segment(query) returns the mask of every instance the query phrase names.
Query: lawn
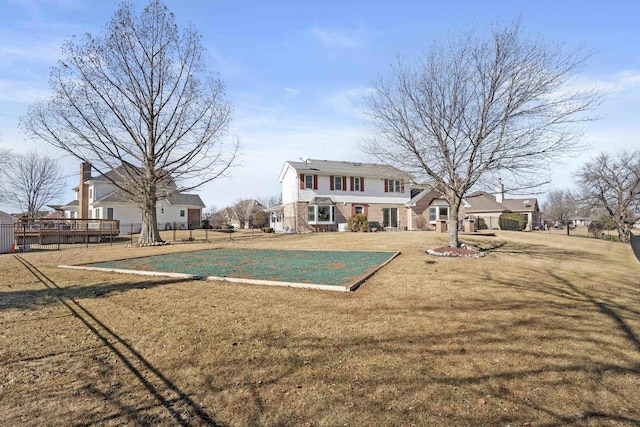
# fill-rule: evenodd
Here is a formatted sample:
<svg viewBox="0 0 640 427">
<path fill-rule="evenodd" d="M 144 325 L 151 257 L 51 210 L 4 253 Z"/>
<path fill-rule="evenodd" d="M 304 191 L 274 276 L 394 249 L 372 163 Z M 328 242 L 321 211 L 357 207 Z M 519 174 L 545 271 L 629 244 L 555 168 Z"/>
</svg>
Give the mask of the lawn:
<svg viewBox="0 0 640 427">
<path fill-rule="evenodd" d="M 424 249 L 443 245 L 447 236 L 426 232 L 391 233 L 317 233 L 306 235 L 257 235 L 252 238 L 141 248 L 106 246 L 0 256 L 0 417 L 5 425 L 229 425 L 435 425 L 640 425 L 640 265 L 627 245 L 552 232 L 536 233 L 498 232 L 496 237 L 464 237 L 466 244 L 481 248 L 488 256 L 478 259 L 452 259 L 427 256 Z M 79 264 L 212 248 L 295 250 L 360 250 L 403 253 L 352 293 L 344 293 L 59 269 L 58 264 Z"/>
<path fill-rule="evenodd" d="M 233 280 L 249 283 L 299 287 L 346 291 L 353 290 L 364 280 L 398 254 L 392 252 L 285 250 L 238 248 L 215 249 L 174 253 L 127 259 L 92 263 L 81 266 L 72 266 L 68 268 L 81 268 L 97 270 L 111 270 L 127 273 L 154 274 L 161 273 L 189 275 L 195 278 L 201 278 Z"/>
</svg>

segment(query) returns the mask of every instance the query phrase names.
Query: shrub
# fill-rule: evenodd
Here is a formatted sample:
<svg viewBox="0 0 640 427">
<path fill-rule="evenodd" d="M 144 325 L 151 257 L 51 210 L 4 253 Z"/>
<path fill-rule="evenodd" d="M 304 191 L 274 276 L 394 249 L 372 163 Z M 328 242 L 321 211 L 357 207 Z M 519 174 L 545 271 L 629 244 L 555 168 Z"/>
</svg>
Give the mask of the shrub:
<svg viewBox="0 0 640 427">
<path fill-rule="evenodd" d="M 509 212 L 505 212 L 500 215 L 499 220 L 499 226 L 501 230 L 521 231 L 525 229 L 527 224 L 527 214 L 520 214 Z"/>
<path fill-rule="evenodd" d="M 478 230 L 485 230 L 488 228 L 484 219 L 484 218 L 479 217 L 478 219 L 477 217 L 476 228 Z"/>
<path fill-rule="evenodd" d="M 273 233 L 274 231 L 275 230 L 271 227 L 262 227 L 262 231 L 266 233 Z"/>
<path fill-rule="evenodd" d="M 362 214 L 355 214 L 348 218 L 348 226 L 350 230 L 355 232 L 360 231 L 365 232 L 369 230 L 368 219 L 366 215 Z"/>
<path fill-rule="evenodd" d="M 416 228 L 420 230 L 424 230 L 426 228 L 427 222 L 426 218 L 424 216 L 420 215 L 418 215 L 414 220 L 415 229 Z"/>
<path fill-rule="evenodd" d="M 592 235 L 593 237 L 598 238 L 600 237 L 602 232 L 604 228 L 602 224 L 597 221 L 593 221 L 589 224 L 588 229 L 588 233 Z"/>
</svg>

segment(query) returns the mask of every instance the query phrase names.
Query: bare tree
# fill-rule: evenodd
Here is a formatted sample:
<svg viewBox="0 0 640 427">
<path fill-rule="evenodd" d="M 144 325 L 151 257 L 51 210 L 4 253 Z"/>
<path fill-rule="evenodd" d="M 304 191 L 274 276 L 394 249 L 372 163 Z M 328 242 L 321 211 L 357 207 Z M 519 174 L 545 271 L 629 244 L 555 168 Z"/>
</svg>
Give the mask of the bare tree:
<svg viewBox="0 0 640 427">
<path fill-rule="evenodd" d="M 282 195 L 283 194 L 279 193 L 268 197 L 257 197 L 256 200 L 262 205 L 267 208 L 269 208 L 277 206 L 281 204 L 282 204 Z"/>
<path fill-rule="evenodd" d="M 578 202 L 571 192 L 568 190 L 553 190 L 550 191 L 542 208 L 543 208 L 545 218 L 566 226 L 571 217 L 576 215 L 579 207 Z"/>
<path fill-rule="evenodd" d="M 580 134 L 573 125 L 578 122 L 593 119 L 582 114 L 598 104 L 600 97 L 596 91 L 577 91 L 567 87 L 570 78 L 581 69 L 589 55 L 579 50 L 565 52 L 560 46 L 541 40 L 530 40 L 521 33 L 519 22 L 499 27 L 493 27 L 488 37 L 481 37 L 472 32 L 442 45 L 434 44 L 417 64 L 412 66 L 398 59 L 389 77 L 380 76 L 374 83 L 374 91 L 365 98 L 365 109 L 373 119 L 376 135 L 365 147 L 365 151 L 379 160 L 410 174 L 418 182 L 428 182 L 442 190 L 452 212 L 449 222 L 449 247 L 458 246 L 458 212 L 464 195 L 474 186 L 494 187 L 500 177 L 508 185 L 511 192 L 537 186 L 549 180 L 547 170 L 550 161 L 580 146 Z"/>
<path fill-rule="evenodd" d="M 156 203 L 175 194 L 196 188 L 225 174 L 234 165 L 238 149 L 237 142 L 226 148 L 223 142 L 231 117 L 231 106 L 225 98 L 225 86 L 219 78 L 206 73 L 200 35 L 191 25 L 181 34 L 174 21 L 174 17 L 160 0 L 148 3 L 139 17 L 135 16 L 132 4 L 123 2 L 102 35 L 68 40 L 63 47 L 64 58 L 51 71 L 50 82 L 53 95 L 48 100 L 31 105 L 21 124 L 30 136 L 42 139 L 90 164 L 99 172 L 111 180 L 121 193 L 141 209 L 143 221 L 140 243 L 161 241 L 157 226 Z"/>
<path fill-rule="evenodd" d="M 631 151 L 622 151 L 613 156 L 603 153 L 583 165 L 576 175 L 581 188 L 581 201 L 590 208 L 605 210 L 607 216 L 614 222 L 618 232 L 619 241 L 628 242 L 631 227 L 640 220 L 640 149 Z"/>
<path fill-rule="evenodd" d="M 246 200 L 238 200 L 233 206 L 229 208 L 231 214 L 239 223 L 240 228 L 245 228 L 246 224 L 251 222 L 252 216 L 254 212 L 263 208 L 261 204 L 255 200 L 248 199 Z"/>
<path fill-rule="evenodd" d="M 20 210 L 29 218 L 34 218 L 45 205 L 61 197 L 66 186 L 66 182 L 61 169 L 55 159 L 39 155 L 36 151 L 25 154 L 16 154 L 8 161 L 4 171 L 4 178 L 5 184 L 4 189 L 6 201 Z"/>
<path fill-rule="evenodd" d="M 5 196 L 6 191 L 4 188 L 7 182 L 8 182 L 8 178 L 6 174 L 7 170 L 12 154 L 9 149 L 0 149 L 0 202 L 6 201 L 6 194 Z"/>
</svg>

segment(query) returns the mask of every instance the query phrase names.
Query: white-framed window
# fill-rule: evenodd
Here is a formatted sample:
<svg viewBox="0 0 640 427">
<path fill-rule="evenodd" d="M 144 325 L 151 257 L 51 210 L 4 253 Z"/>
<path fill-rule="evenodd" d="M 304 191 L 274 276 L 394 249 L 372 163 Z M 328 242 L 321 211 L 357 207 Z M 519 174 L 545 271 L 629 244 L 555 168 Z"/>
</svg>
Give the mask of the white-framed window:
<svg viewBox="0 0 640 427">
<path fill-rule="evenodd" d="M 343 190 L 343 177 L 341 176 L 334 176 L 333 179 L 333 184 L 334 190 L 341 191 Z"/>
<path fill-rule="evenodd" d="M 354 177 L 353 180 L 353 191 L 361 191 L 361 178 L 359 177 Z"/>
<path fill-rule="evenodd" d="M 98 209 L 95 209 L 94 214 L 94 219 L 100 219 L 100 208 L 96 208 Z"/>
<path fill-rule="evenodd" d="M 383 227 L 398 227 L 398 208 L 383 208 Z"/>
<path fill-rule="evenodd" d="M 399 193 L 404 192 L 404 186 L 402 181 L 401 180 L 389 179 L 385 179 L 385 192 L 394 192 Z"/>
<path fill-rule="evenodd" d="M 107 218 L 105 219 L 113 220 L 114 218 L 114 208 L 112 207 L 108 207 L 107 210 Z"/>
<path fill-rule="evenodd" d="M 313 189 L 313 175 L 304 175 L 304 188 L 307 189 Z"/>
<path fill-rule="evenodd" d="M 356 205 L 358 206 L 354 206 L 354 214 L 363 214 L 364 212 L 364 207 L 360 205 Z"/>
<path fill-rule="evenodd" d="M 179 213 L 180 218 L 181 217 L 185 217 L 185 210 L 183 209 L 181 209 Z"/>
<path fill-rule="evenodd" d="M 89 192 L 88 195 L 89 201 L 93 201 L 93 188 L 89 188 Z"/>
<path fill-rule="evenodd" d="M 93 216 L 93 210 L 89 209 L 88 212 L 88 218 L 92 218 Z"/>
<path fill-rule="evenodd" d="M 429 206 L 429 219 L 430 223 L 434 223 L 438 221 L 448 220 L 449 216 L 449 209 L 448 205 L 444 204 L 444 202 L 440 202 L 440 203 L 434 206 Z"/>
<path fill-rule="evenodd" d="M 307 219 L 309 224 L 315 224 L 326 223 L 324 224 L 334 223 L 335 215 L 335 209 L 333 205 L 308 205 L 308 215 Z"/>
</svg>

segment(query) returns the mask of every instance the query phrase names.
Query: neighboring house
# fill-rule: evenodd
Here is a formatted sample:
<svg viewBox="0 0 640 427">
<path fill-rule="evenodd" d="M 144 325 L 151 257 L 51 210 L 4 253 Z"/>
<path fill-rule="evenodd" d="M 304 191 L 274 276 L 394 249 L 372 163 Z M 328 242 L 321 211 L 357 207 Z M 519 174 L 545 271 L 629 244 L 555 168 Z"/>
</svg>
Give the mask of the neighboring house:
<svg viewBox="0 0 640 427">
<path fill-rule="evenodd" d="M 80 185 L 72 190 L 77 192 L 76 200 L 70 202 L 62 207 L 65 218 L 98 219 L 112 219 L 120 221 L 120 229 L 122 233 L 137 232 L 142 221 L 142 211 L 122 195 L 107 177 L 118 180 L 118 175 L 112 171 L 104 175 L 92 176 L 90 163 L 82 163 L 80 171 Z M 202 210 L 205 206 L 199 195 L 179 193 L 157 202 L 157 220 L 159 229 L 166 230 L 176 227 L 181 228 L 200 228 L 201 224 Z M 175 189 L 175 184 L 171 183 L 166 186 Z"/>
<path fill-rule="evenodd" d="M 412 190 L 413 198 L 405 205 L 408 209 L 408 230 L 436 230 L 442 232 L 447 231 L 450 213 L 450 209 L 448 204 L 441 192 L 432 188 L 416 189 Z"/>
<path fill-rule="evenodd" d="M 7 253 L 11 252 L 14 244 L 14 225 L 15 217 L 9 214 L 0 211 L 0 254 Z"/>
<path fill-rule="evenodd" d="M 525 230 L 530 231 L 540 227 L 540 211 L 537 199 L 532 197 L 516 199 L 506 199 L 504 193 L 504 188 L 501 184 L 494 195 L 483 192 L 475 193 L 463 199 L 463 207 L 464 215 L 476 218 L 476 228 L 478 219 L 483 219 L 487 228 L 492 229 L 499 229 L 499 218 L 501 213 L 508 211 L 527 215 L 527 225 Z"/>
<path fill-rule="evenodd" d="M 411 195 L 409 186 L 411 179 L 409 175 L 389 166 L 378 164 L 310 159 L 305 161 L 286 161 L 279 176 L 282 187 L 282 206 L 269 209 L 272 227 L 277 230 L 304 232 L 338 230 L 340 224 L 345 224 L 351 215 L 361 213 L 367 215 L 369 221 L 388 229 L 408 229 L 409 216 L 405 214 Z"/>
<path fill-rule="evenodd" d="M 265 207 L 256 200 L 252 199 L 243 200 L 231 207 L 224 209 L 223 214 L 228 225 L 229 224 L 236 228 L 253 228 L 253 217 L 256 212 L 260 211 L 264 211 Z"/>
</svg>

